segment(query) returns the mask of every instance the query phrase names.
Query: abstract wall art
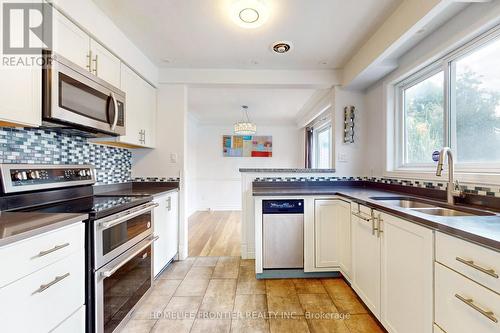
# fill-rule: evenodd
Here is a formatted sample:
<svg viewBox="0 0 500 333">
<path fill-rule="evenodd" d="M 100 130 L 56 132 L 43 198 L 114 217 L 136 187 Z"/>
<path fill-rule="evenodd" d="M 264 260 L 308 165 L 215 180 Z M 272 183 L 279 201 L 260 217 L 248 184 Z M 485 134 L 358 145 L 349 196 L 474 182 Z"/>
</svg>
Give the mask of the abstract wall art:
<svg viewBox="0 0 500 333">
<path fill-rule="evenodd" d="M 263 136 L 241 135 L 223 135 L 223 157 L 272 157 L 272 136 Z"/>
</svg>

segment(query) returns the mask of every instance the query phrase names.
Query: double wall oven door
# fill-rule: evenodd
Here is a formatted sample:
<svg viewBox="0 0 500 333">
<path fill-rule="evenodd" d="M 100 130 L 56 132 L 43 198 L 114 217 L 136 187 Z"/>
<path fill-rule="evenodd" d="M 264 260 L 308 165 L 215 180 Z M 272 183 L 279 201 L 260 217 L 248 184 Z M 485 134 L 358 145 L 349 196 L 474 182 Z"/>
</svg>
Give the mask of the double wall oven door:
<svg viewBox="0 0 500 333">
<path fill-rule="evenodd" d="M 115 135 L 125 135 L 125 93 L 62 57 L 61 56 L 46 54 L 47 61 L 51 65 L 44 68 L 43 73 L 44 100 L 43 117 L 46 122 L 63 124 L 85 129 L 91 132 L 98 132 Z"/>
<path fill-rule="evenodd" d="M 94 299 L 95 304 L 94 313 L 95 333 L 112 332 L 119 326 L 122 321 L 151 287 L 152 279 L 152 244 L 155 240 L 152 232 L 154 203 L 148 203 L 128 210 L 93 222 L 94 226 Z"/>
</svg>

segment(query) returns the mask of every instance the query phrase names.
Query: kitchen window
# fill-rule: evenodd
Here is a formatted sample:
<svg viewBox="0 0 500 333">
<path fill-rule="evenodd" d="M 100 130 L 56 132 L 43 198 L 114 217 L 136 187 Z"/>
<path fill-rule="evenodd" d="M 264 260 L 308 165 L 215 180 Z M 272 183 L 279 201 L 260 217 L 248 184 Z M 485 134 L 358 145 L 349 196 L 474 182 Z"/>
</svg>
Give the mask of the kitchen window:
<svg viewBox="0 0 500 333">
<path fill-rule="evenodd" d="M 332 127 L 330 121 L 328 123 L 322 126 L 317 129 L 314 129 L 313 136 L 314 164 L 314 168 L 323 169 L 327 169 L 331 168 L 332 160 Z"/>
<path fill-rule="evenodd" d="M 497 29 L 484 35 L 431 65 L 407 78 L 396 85 L 397 132 L 396 137 L 396 168 L 401 169 L 411 169 L 434 168 L 432 153 L 447 145 L 453 150 L 458 169 L 470 171 L 498 169 L 500 164 L 500 33 Z"/>
</svg>

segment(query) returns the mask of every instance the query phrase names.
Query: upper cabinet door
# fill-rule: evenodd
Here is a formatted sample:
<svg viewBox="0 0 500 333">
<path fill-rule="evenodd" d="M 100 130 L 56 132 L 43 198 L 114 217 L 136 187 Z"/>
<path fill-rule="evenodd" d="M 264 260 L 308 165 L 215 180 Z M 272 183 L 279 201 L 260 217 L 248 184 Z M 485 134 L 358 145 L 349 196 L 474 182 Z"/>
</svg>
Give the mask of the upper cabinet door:
<svg viewBox="0 0 500 333">
<path fill-rule="evenodd" d="M 0 70 L 0 99 L 1 103 L 0 112 L 0 125 L 6 125 L 41 126 L 42 105 L 41 94 L 42 89 L 41 84 L 41 66 L 15 66 L 11 67 L 3 66 Z"/>
<path fill-rule="evenodd" d="M 92 60 L 91 61 L 91 72 L 100 78 L 104 80 L 112 85 L 116 87 L 120 87 L 120 67 L 121 63 L 120 59 L 115 56 L 103 46 L 92 39 L 90 41 L 90 48 Z"/>
<path fill-rule="evenodd" d="M 141 145 L 140 139 L 141 117 L 140 102 L 139 93 L 141 89 L 140 82 L 140 77 L 129 68 L 129 67 L 122 63 L 121 66 L 120 85 L 120 89 L 124 91 L 126 95 L 125 120 L 126 134 L 120 137 L 120 142 L 137 146 Z"/>
<path fill-rule="evenodd" d="M 53 12 L 53 51 L 80 66 L 90 71 L 90 56 L 89 52 L 90 46 L 90 36 L 55 9 Z"/>
</svg>

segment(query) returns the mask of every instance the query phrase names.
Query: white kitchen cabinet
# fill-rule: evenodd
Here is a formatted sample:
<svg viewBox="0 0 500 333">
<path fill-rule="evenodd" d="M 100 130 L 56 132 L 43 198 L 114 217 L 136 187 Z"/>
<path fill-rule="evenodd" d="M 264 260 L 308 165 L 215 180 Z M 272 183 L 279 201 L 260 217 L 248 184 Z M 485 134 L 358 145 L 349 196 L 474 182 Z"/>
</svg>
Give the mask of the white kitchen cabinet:
<svg viewBox="0 0 500 333">
<path fill-rule="evenodd" d="M 85 285 L 84 250 L 81 250 L 53 264 L 31 274 L 7 286 L 0 289 L 0 324 L 3 332 L 47 332 L 55 328 L 84 304 Z"/>
<path fill-rule="evenodd" d="M 30 127 L 41 126 L 42 105 L 41 66 L 15 66 L 11 67 L 3 66 L 0 67 L 0 99 L 1 103 L 0 112 L 0 126 L 7 126 L 18 125 Z"/>
<path fill-rule="evenodd" d="M 366 210 L 366 206 L 362 211 L 354 212 L 352 218 L 352 287 L 370 310 L 380 320 L 380 310 L 381 304 L 380 300 L 381 294 L 380 290 L 381 252 L 381 244 L 380 239 L 375 231 L 375 223 L 372 215 L 365 214 Z"/>
<path fill-rule="evenodd" d="M 160 238 L 154 243 L 154 259 L 153 266 L 154 276 L 157 276 L 166 265 L 174 258 L 178 251 L 178 227 L 179 223 L 178 216 L 178 192 L 171 192 L 164 195 L 158 196 L 153 201 L 159 205 L 154 210 L 154 234 Z"/>
<path fill-rule="evenodd" d="M 82 306 L 74 313 L 68 318 L 53 330 L 49 333 L 69 333 L 67 332 L 76 333 L 81 333 L 85 332 L 85 306 Z"/>
<path fill-rule="evenodd" d="M 350 203 L 339 199 L 324 199 L 315 201 L 314 231 L 315 239 L 315 268 L 340 268 L 346 276 L 350 274 L 350 253 L 351 249 L 350 242 Z"/>
<path fill-rule="evenodd" d="M 389 332 L 398 333 L 432 333 L 433 326 L 433 231 L 410 222 L 387 214 L 377 213 L 378 225 L 382 231 L 380 235 L 381 245 L 381 322 Z"/>
<path fill-rule="evenodd" d="M 435 263 L 435 322 L 447 333 L 477 332 L 486 333 L 500 332 L 500 295 L 455 272 L 439 263 Z"/>
<path fill-rule="evenodd" d="M 120 87 L 120 83 L 121 63 L 120 59 L 115 56 L 103 46 L 92 39 L 90 41 L 90 52 L 92 59 L 92 73 L 107 82 L 116 87 Z"/>
<path fill-rule="evenodd" d="M 90 47 L 90 43 L 91 39 L 89 35 L 57 10 L 53 10 L 53 51 L 58 54 L 71 61 L 77 65 L 90 71 L 91 60 Z"/>
<path fill-rule="evenodd" d="M 115 138 L 110 143 L 109 138 L 99 139 L 93 139 L 93 141 L 105 144 L 108 143 L 120 145 L 132 148 L 154 148 L 156 135 L 156 89 L 138 75 L 130 68 L 122 63 L 120 77 L 120 89 L 126 93 L 126 106 L 125 110 L 126 118 L 125 125 L 126 131 L 125 135 Z"/>
</svg>

